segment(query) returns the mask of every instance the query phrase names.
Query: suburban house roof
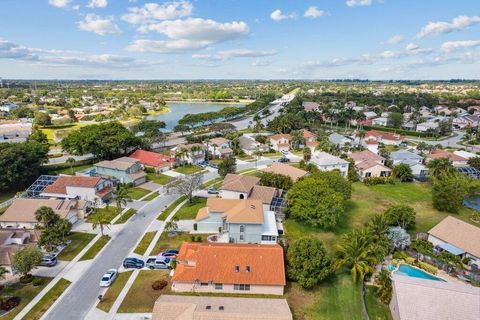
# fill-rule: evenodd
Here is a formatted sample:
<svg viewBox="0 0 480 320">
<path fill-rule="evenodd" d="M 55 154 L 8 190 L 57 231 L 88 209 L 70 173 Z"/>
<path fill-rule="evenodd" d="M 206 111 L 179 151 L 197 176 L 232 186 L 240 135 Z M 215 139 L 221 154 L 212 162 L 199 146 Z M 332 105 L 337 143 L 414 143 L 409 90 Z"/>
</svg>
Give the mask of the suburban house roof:
<svg viewBox="0 0 480 320">
<path fill-rule="evenodd" d="M 170 166 L 170 163 L 175 161 L 172 157 L 159 153 L 149 151 L 141 150 L 137 150 L 129 156 L 130 158 L 138 160 L 141 164 L 148 166 L 155 167 L 161 167 Z"/>
<path fill-rule="evenodd" d="M 318 110 L 318 108 L 321 106 L 318 103 L 314 102 L 303 102 L 302 105 L 305 111 L 309 111 Z"/>
<path fill-rule="evenodd" d="M 328 138 L 329 142 L 330 142 L 337 145 L 341 145 L 350 140 L 344 136 L 337 133 L 331 133 Z"/>
<path fill-rule="evenodd" d="M 407 160 L 416 161 L 421 160 L 424 158 L 423 157 L 415 153 L 405 150 L 399 150 L 390 153 L 390 159 L 395 160 Z"/>
<path fill-rule="evenodd" d="M 274 196 L 275 196 L 277 189 L 273 187 L 255 185 L 252 189 L 249 199 L 256 200 L 261 200 L 263 204 L 268 204 L 269 206 L 272 202 Z"/>
<path fill-rule="evenodd" d="M 216 137 L 218 138 L 214 138 L 210 139 L 209 145 L 216 145 L 218 146 L 223 144 L 227 144 L 231 141 L 227 139 L 222 137 Z"/>
<path fill-rule="evenodd" d="M 47 186 L 43 191 L 43 193 L 60 194 L 66 194 L 67 192 L 66 190 L 67 186 L 75 187 L 88 188 L 93 188 L 103 179 L 99 177 L 75 176 L 59 176 L 57 180 L 53 183 Z"/>
<path fill-rule="evenodd" d="M 307 171 L 297 168 L 294 167 L 287 164 L 277 162 L 273 162 L 272 165 L 262 170 L 262 171 L 267 172 L 289 176 L 294 182 L 308 173 Z"/>
<path fill-rule="evenodd" d="M 178 263 L 171 281 L 178 282 L 206 282 L 210 281 L 214 283 L 233 284 L 268 285 L 281 286 L 286 286 L 283 250 L 281 246 L 277 245 L 238 244 L 224 243 L 188 243 L 184 242 L 181 246 L 177 259 Z M 189 261 L 188 265 L 183 262 Z M 250 268 L 247 272 L 247 266 Z"/>
<path fill-rule="evenodd" d="M 428 231 L 429 234 L 441 240 L 449 243 L 475 256 L 480 258 L 480 228 L 458 219 L 451 216 L 448 216 L 440 222 L 438 224 Z"/>
<path fill-rule="evenodd" d="M 289 134 L 276 134 L 271 136 L 270 135 L 270 140 L 276 140 L 285 139 L 289 141 L 292 140 L 292 136 Z"/>
<path fill-rule="evenodd" d="M 210 212 L 217 212 L 222 213 L 221 217 L 226 219 L 227 222 L 232 223 L 261 224 L 264 222 L 263 207 L 261 200 L 243 199 L 232 199 L 212 198 L 208 198 L 206 206 L 207 210 L 205 208 L 201 208 L 197 214 L 196 219 L 198 221 L 202 220 L 208 217 Z"/>
<path fill-rule="evenodd" d="M 380 161 L 384 161 L 385 159 L 379 155 L 378 155 L 374 153 L 369 150 L 363 150 L 365 151 L 352 152 L 354 153 L 350 154 L 350 158 L 354 160 L 356 164 L 367 160 L 379 162 Z"/>
<path fill-rule="evenodd" d="M 139 162 L 137 159 L 135 159 L 127 157 L 122 157 L 117 159 L 116 159 L 108 161 L 109 160 L 102 161 L 95 164 L 95 166 L 100 167 L 112 169 L 115 169 L 124 171 L 131 167 L 136 163 Z"/>
<path fill-rule="evenodd" d="M 286 299 L 249 298 L 227 297 L 168 295 L 162 294 L 155 303 L 152 316 L 152 320 L 184 320 L 188 319 L 195 320 L 237 320 L 241 319 L 262 320 L 292 320 L 293 318 Z"/>
<path fill-rule="evenodd" d="M 316 151 L 312 154 L 311 161 L 311 162 L 316 163 L 315 164 L 323 166 L 324 165 L 333 165 L 344 164 L 348 164 L 349 162 L 339 157 L 334 156 L 328 153 L 321 151 Z"/>
<path fill-rule="evenodd" d="M 398 275 L 394 273 L 392 277 L 393 281 L 393 300 L 397 305 L 397 310 L 393 311 L 398 313 L 400 320 L 413 320 L 420 319 L 425 320 L 454 319 L 471 320 L 478 319 L 480 312 L 480 288 L 458 283 L 427 280 L 421 278 Z"/>
<path fill-rule="evenodd" d="M 260 178 L 256 177 L 243 175 L 233 174 L 227 174 L 223 181 L 223 183 L 219 190 L 225 190 L 239 192 L 250 193 L 253 187 L 259 183 Z"/>
<path fill-rule="evenodd" d="M 394 133 L 376 130 L 370 130 L 365 133 L 365 139 L 369 138 L 370 137 L 380 138 L 384 140 L 396 141 L 400 141 L 404 139 L 403 138 L 401 135 Z"/>
<path fill-rule="evenodd" d="M 307 130 L 304 130 L 303 133 L 303 138 L 307 139 L 308 138 L 317 138 L 317 136 L 311 132 Z"/>
<path fill-rule="evenodd" d="M 72 199 L 67 200 L 47 199 L 17 198 L 10 206 L 0 217 L 0 221 L 5 222 L 37 222 L 35 215 L 36 210 L 43 206 L 49 207 L 62 218 L 66 218 L 71 209 L 80 209 L 85 206 L 85 202 Z"/>
<path fill-rule="evenodd" d="M 202 144 L 198 143 L 194 143 L 190 144 L 180 144 L 176 147 L 171 150 L 180 150 L 184 149 L 185 150 L 190 151 L 192 148 L 197 147 L 202 150 L 206 149 L 204 148 L 206 147 Z"/>
<path fill-rule="evenodd" d="M 467 159 L 453 153 L 449 152 L 445 150 L 444 150 L 439 149 L 435 150 L 426 156 L 427 158 L 432 159 L 437 159 L 446 158 L 450 160 L 451 161 L 467 161 Z"/>
<path fill-rule="evenodd" d="M 391 169 L 381 164 L 376 161 L 371 160 L 367 160 L 365 161 L 359 162 L 359 163 L 355 165 L 358 169 L 363 170 L 365 170 L 376 167 L 376 166 L 383 167 L 381 168 L 385 171 L 391 171 Z"/>
</svg>

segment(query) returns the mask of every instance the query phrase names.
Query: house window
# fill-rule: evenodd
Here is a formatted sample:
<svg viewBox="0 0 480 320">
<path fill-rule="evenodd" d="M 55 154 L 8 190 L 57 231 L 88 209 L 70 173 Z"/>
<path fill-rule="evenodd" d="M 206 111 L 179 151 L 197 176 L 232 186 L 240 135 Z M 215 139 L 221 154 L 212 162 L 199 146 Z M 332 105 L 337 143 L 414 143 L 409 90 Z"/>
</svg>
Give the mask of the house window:
<svg viewBox="0 0 480 320">
<path fill-rule="evenodd" d="M 276 237 L 274 236 L 266 235 L 262 235 L 262 241 L 276 241 Z"/>
<path fill-rule="evenodd" d="M 240 269 L 238 265 L 236 265 L 235 267 L 235 271 L 237 274 L 240 270 Z"/>
<path fill-rule="evenodd" d="M 207 287 L 208 285 L 208 283 L 203 282 L 199 285 L 202 287 Z"/>
<path fill-rule="evenodd" d="M 240 241 L 244 241 L 244 236 L 242 233 L 239 237 L 239 239 Z"/>
<path fill-rule="evenodd" d="M 215 285 L 215 289 L 218 290 L 222 290 L 223 288 L 223 284 L 221 283 L 216 283 Z"/>
<path fill-rule="evenodd" d="M 244 225 L 240 225 L 239 229 L 240 227 L 240 232 L 245 232 L 245 226 Z"/>
<path fill-rule="evenodd" d="M 250 291 L 250 285 L 248 284 L 234 284 L 234 290 L 241 291 Z"/>
<path fill-rule="evenodd" d="M 366 172 L 365 175 L 365 177 L 371 177 L 372 173 L 371 175 L 371 172 Z"/>
<path fill-rule="evenodd" d="M 250 266 L 246 266 L 246 272 L 249 273 L 250 271 Z"/>
</svg>

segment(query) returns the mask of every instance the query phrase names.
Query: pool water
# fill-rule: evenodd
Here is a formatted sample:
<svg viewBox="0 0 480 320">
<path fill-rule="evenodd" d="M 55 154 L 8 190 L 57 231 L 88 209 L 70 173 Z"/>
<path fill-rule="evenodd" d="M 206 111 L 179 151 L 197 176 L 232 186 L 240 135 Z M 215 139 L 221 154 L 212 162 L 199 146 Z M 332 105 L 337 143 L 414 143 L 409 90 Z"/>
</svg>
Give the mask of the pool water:
<svg viewBox="0 0 480 320">
<path fill-rule="evenodd" d="M 445 282 L 445 280 L 441 279 L 430 274 L 420 269 L 411 266 L 406 264 L 401 264 L 397 270 L 395 272 L 402 275 L 430 280 L 438 281 L 442 281 Z M 392 270 L 392 266 L 394 270 L 394 265 L 390 265 L 389 268 L 391 272 Z"/>
</svg>

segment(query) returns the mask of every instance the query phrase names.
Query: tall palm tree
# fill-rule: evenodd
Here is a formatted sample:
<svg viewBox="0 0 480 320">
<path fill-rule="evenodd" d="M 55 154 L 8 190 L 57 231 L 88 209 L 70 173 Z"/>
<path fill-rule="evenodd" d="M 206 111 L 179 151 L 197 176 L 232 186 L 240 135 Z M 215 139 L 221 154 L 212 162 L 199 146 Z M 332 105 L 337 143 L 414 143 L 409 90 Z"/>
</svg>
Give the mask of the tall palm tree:
<svg viewBox="0 0 480 320">
<path fill-rule="evenodd" d="M 66 163 L 70 165 L 70 172 L 73 176 L 73 166 L 75 165 L 76 161 L 74 158 L 70 157 L 66 159 Z"/>
<path fill-rule="evenodd" d="M 120 187 L 114 192 L 115 198 L 115 202 L 118 213 L 120 213 L 122 210 L 122 206 L 126 206 L 127 205 L 127 201 L 131 199 L 130 198 L 128 195 L 128 190 L 124 187 Z"/>
<path fill-rule="evenodd" d="M 358 282 L 360 280 L 362 285 L 361 290 L 362 311 L 363 313 L 364 319 L 368 320 L 369 318 L 366 307 L 365 300 L 365 277 L 370 274 L 372 274 L 374 270 L 373 266 L 376 262 L 376 257 L 373 256 L 371 250 L 371 237 L 365 228 L 360 230 L 354 230 L 351 232 L 342 236 L 341 241 L 336 248 L 336 255 L 337 259 L 335 262 L 334 266 L 337 270 L 345 267 L 349 268 L 354 282 Z"/>
<path fill-rule="evenodd" d="M 104 228 L 110 229 L 109 228 L 110 220 L 108 216 L 106 215 L 104 211 L 99 211 L 98 208 L 94 208 L 94 212 L 92 214 L 92 227 L 95 231 L 99 226 L 101 233 L 102 236 L 104 236 Z"/>
<path fill-rule="evenodd" d="M 53 226 L 60 218 L 53 210 L 52 208 L 45 206 L 41 207 L 35 211 L 35 217 L 38 222 L 42 223 L 46 226 Z"/>
</svg>

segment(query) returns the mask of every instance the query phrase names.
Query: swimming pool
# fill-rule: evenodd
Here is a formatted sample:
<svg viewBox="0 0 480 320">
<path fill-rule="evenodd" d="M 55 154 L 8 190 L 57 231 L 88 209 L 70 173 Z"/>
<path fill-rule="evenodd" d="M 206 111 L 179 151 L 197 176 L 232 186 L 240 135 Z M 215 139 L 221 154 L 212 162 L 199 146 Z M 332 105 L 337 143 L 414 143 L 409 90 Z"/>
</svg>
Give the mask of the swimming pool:
<svg viewBox="0 0 480 320">
<path fill-rule="evenodd" d="M 446 281 L 442 279 L 432 275 L 418 268 L 416 268 L 407 264 L 400 264 L 400 266 L 395 271 L 395 267 L 392 265 L 388 266 L 391 272 L 393 267 L 393 272 L 395 272 L 401 275 L 412 277 L 420 278 L 429 280 L 440 281 L 446 282 Z"/>
</svg>

